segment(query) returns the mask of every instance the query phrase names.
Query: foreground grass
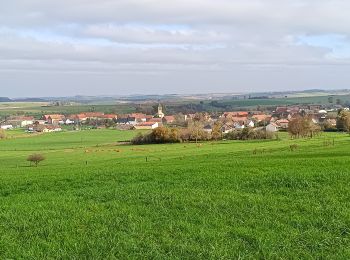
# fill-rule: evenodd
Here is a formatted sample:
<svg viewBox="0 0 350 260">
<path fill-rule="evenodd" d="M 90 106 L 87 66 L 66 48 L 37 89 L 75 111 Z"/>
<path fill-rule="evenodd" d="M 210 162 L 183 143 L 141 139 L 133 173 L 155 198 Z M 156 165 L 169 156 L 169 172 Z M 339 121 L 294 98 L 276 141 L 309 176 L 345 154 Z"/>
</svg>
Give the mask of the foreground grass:
<svg viewBox="0 0 350 260">
<path fill-rule="evenodd" d="M 137 146 L 116 146 L 115 141 L 127 139 L 135 133 L 104 130 L 75 133 L 62 133 L 0 141 L 0 258 L 89 258 L 93 259 L 110 258 L 187 258 L 332 258 L 345 259 L 350 257 L 350 188 L 349 151 L 350 137 L 337 134 L 327 135 L 311 140 L 289 140 L 253 142 L 231 142 Z M 25 159 L 27 155 L 39 149 L 48 159 L 39 167 L 29 167 Z M 295 152 L 289 152 L 290 143 L 298 143 L 299 149 Z M 325 146 L 324 141 L 334 139 L 335 145 Z M 257 148 L 258 154 L 252 153 Z"/>
</svg>

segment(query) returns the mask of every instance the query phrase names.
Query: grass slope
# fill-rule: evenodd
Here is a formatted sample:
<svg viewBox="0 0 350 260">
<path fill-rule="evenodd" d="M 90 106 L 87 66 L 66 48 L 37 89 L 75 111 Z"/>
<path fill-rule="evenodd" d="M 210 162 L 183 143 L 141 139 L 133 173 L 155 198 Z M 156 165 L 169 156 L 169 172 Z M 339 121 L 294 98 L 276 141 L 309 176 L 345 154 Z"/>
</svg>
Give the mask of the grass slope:
<svg viewBox="0 0 350 260">
<path fill-rule="evenodd" d="M 74 133 L 56 133 L 25 138 L 20 137 L 0 142 L 0 258 L 89 258 L 93 259 L 112 258 L 176 258 L 180 259 L 237 258 L 332 258 L 345 259 L 350 257 L 350 201 L 349 136 L 340 134 L 327 135 L 311 140 L 288 140 L 286 136 L 280 141 L 244 142 L 237 141 L 200 144 L 181 144 L 138 146 L 116 146 L 115 141 L 129 139 L 135 133 L 101 130 Z M 27 155 L 40 150 L 48 158 L 38 167 L 29 167 L 25 159 Z M 298 143 L 300 148 L 294 152 L 288 151 L 291 143 Z M 334 139 L 336 146 L 325 146 L 324 141 Z M 255 155 L 251 152 L 255 149 L 259 152 Z"/>
</svg>

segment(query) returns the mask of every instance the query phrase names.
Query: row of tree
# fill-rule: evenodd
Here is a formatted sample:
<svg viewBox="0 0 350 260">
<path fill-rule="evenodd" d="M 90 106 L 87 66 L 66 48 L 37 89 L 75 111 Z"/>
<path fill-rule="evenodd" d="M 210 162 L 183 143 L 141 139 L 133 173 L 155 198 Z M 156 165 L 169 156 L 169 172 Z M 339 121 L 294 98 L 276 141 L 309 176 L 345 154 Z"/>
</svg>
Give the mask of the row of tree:
<svg viewBox="0 0 350 260">
<path fill-rule="evenodd" d="M 321 130 L 320 126 L 313 122 L 312 117 L 305 115 L 307 116 L 301 116 L 299 115 L 290 120 L 289 124 L 288 125 L 288 131 L 292 138 L 298 138 L 303 137 L 301 138 L 309 137 L 311 138 L 318 134 Z"/>
<path fill-rule="evenodd" d="M 160 127 L 153 129 L 151 133 L 145 134 L 140 133 L 135 137 L 131 141 L 132 144 L 138 144 L 136 145 L 145 144 L 171 143 L 188 142 L 193 142 L 215 140 L 227 139 L 232 140 L 243 140 L 266 139 L 272 139 L 276 137 L 275 133 L 270 133 L 265 131 L 261 129 L 259 130 L 250 128 L 246 128 L 242 130 L 235 130 L 227 134 L 223 134 L 217 123 L 211 133 L 207 132 L 201 128 L 194 125 L 188 128 L 176 128 Z"/>
</svg>

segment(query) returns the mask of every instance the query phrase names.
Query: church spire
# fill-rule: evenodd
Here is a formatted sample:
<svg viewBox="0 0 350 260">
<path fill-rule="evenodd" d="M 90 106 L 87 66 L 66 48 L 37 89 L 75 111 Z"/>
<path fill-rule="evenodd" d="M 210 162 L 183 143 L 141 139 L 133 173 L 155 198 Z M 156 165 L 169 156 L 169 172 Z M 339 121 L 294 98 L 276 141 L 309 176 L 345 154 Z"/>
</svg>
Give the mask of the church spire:
<svg viewBox="0 0 350 260">
<path fill-rule="evenodd" d="M 158 109 L 157 116 L 161 118 L 163 118 L 164 117 L 163 108 L 160 102 L 158 105 Z"/>
</svg>

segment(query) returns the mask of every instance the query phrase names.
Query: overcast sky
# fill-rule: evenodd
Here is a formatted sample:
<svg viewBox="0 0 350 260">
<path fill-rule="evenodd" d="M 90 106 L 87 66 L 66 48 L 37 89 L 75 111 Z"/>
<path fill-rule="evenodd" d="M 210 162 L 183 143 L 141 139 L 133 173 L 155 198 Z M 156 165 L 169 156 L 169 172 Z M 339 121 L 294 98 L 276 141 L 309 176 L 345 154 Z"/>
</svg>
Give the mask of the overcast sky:
<svg viewBox="0 0 350 260">
<path fill-rule="evenodd" d="M 0 95 L 13 97 L 34 96 L 99 95 L 174 93 L 237 92 L 248 91 L 293 90 L 316 88 L 334 89 L 339 88 L 350 88 L 350 1 L 345 0 L 175 0 L 13 0 L 0 2 Z"/>
</svg>

